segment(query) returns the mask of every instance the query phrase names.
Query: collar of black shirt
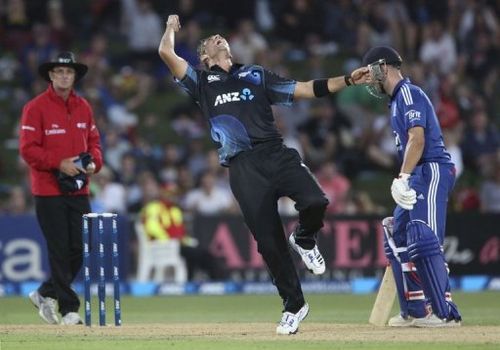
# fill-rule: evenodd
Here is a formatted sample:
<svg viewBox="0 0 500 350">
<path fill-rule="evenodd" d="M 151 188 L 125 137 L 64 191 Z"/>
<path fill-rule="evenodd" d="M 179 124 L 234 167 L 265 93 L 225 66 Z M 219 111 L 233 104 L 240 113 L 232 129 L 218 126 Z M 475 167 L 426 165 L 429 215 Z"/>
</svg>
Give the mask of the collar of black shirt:
<svg viewBox="0 0 500 350">
<path fill-rule="evenodd" d="M 243 65 L 244 64 L 233 63 L 229 71 L 229 73 L 227 72 L 218 65 L 214 65 L 210 67 L 210 71 L 216 71 L 218 72 L 231 74 L 240 69 Z"/>
</svg>

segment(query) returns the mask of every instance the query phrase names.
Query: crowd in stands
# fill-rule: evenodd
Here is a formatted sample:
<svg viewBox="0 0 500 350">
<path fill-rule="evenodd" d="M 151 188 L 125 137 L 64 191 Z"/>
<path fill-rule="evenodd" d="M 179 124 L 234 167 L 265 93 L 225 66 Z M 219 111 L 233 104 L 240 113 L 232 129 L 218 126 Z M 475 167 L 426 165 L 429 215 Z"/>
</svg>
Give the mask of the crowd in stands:
<svg viewBox="0 0 500 350">
<path fill-rule="evenodd" d="M 98 0 L 76 1 L 48 0 L 0 0 L 0 124 L 2 139 L 0 155 L 0 211 L 13 214 L 32 211 L 27 169 L 18 156 L 16 143 L 22 106 L 31 98 L 45 89 L 47 84 L 37 74 L 37 66 L 62 50 L 73 50 L 81 62 L 89 66 L 89 72 L 76 89 L 91 102 L 101 136 L 106 167 L 92 179 L 93 210 L 136 214 L 155 194 L 147 190 L 154 183 L 158 183 L 175 198 L 181 208 L 187 212 L 209 215 L 240 212 L 229 190 L 226 169 L 219 166 L 216 146 L 211 144 L 208 126 L 198 110 L 175 83 L 156 52 L 169 14 L 179 13 L 182 26 L 177 38 L 176 52 L 194 66 L 199 66 L 196 49 L 200 39 L 216 32 L 228 38 L 235 62 L 259 64 L 283 76 L 304 80 L 344 74 L 359 65 L 364 52 L 373 45 L 392 45 L 404 58 L 404 73 L 425 90 L 436 108 L 448 148 L 457 167 L 458 181 L 450 211 L 476 211 L 500 213 L 500 140 L 497 128 L 500 120 L 500 25 L 500 2 L 479 0 L 418 1 L 406 0 L 210 0 Z M 297 102 L 290 108 L 276 108 L 275 114 L 286 144 L 297 149 L 315 174 L 330 200 L 329 212 L 335 214 L 387 213 L 392 207 L 389 189 L 391 179 L 398 171 L 394 142 L 388 123 L 386 101 L 373 99 L 363 87 L 353 87 L 324 99 Z M 285 198 L 279 203 L 282 214 L 294 215 L 293 203 Z"/>
</svg>

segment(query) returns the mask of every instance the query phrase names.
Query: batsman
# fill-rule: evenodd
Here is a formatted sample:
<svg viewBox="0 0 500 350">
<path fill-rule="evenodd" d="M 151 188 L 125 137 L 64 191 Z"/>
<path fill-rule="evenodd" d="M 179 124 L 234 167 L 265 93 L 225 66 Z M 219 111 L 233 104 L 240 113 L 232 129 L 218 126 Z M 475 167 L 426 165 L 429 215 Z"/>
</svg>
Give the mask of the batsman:
<svg viewBox="0 0 500 350">
<path fill-rule="evenodd" d="M 451 297 L 447 265 L 444 257 L 443 248 L 448 197 L 453 189 L 455 178 L 455 168 L 445 147 L 442 134 L 435 111 L 427 95 L 418 87 L 402 76 L 400 68 L 403 62 L 401 57 L 392 47 L 374 47 L 367 52 L 363 58 L 363 64 L 368 66 L 371 76 L 371 82 L 368 86 L 370 93 L 378 97 L 388 96 L 392 127 L 401 164 L 399 176 L 392 181 L 391 192 L 392 196 L 397 205 L 392 216 L 383 220 L 385 235 L 385 253 L 390 262 L 396 283 L 400 307 L 400 314 L 391 318 L 388 324 L 394 327 L 455 327 L 461 325 L 461 316 Z"/>
</svg>

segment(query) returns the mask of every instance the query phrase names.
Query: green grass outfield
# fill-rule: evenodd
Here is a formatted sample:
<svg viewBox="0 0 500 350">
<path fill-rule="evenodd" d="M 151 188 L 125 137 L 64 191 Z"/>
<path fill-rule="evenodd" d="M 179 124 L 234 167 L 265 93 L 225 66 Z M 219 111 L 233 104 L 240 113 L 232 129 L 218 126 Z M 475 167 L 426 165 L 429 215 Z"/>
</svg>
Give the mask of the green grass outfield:
<svg viewBox="0 0 500 350">
<path fill-rule="evenodd" d="M 82 349 L 89 350 L 104 349 L 108 350 L 149 349 L 215 349 L 219 350 L 272 349 L 300 350 L 315 349 L 437 349 L 441 350 L 470 349 L 500 349 L 500 293 L 489 292 L 468 294 L 454 293 L 454 299 L 460 307 L 464 318 L 463 326 L 459 328 L 437 329 L 392 329 L 385 327 L 380 328 L 368 325 L 367 321 L 375 295 L 354 296 L 345 294 L 307 295 L 311 310 L 308 318 L 301 323 L 300 332 L 292 336 L 275 336 L 275 326 L 281 315 L 280 300 L 276 295 L 190 296 L 169 296 L 149 298 L 123 297 L 122 302 L 123 327 L 52 326 L 44 324 L 27 298 L 10 297 L 0 299 L 0 350 L 19 349 Z M 113 324 L 113 313 L 111 309 L 111 300 L 108 300 L 107 322 Z M 96 304 L 93 308 L 93 324 L 98 318 Z M 394 313 L 398 312 L 395 304 Z"/>
</svg>

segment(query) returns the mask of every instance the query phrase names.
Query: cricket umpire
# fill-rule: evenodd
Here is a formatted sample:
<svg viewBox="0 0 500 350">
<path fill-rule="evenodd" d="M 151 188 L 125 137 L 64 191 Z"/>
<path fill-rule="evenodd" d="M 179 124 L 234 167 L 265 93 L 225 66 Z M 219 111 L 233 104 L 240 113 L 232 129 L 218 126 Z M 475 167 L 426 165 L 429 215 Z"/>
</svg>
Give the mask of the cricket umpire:
<svg viewBox="0 0 500 350">
<path fill-rule="evenodd" d="M 307 268 L 314 274 L 322 274 L 325 270 L 325 263 L 316 244 L 316 234 L 322 228 L 324 215 L 328 202 L 323 192 L 296 150 L 286 147 L 276 126 L 271 108 L 273 104 L 289 105 L 296 99 L 322 97 L 353 84 L 365 83 L 369 77 L 367 68 L 361 68 L 346 76 L 302 82 L 283 78 L 257 65 L 245 65 L 233 64 L 230 48 L 227 41 L 221 35 L 213 35 L 202 41 L 197 52 L 207 70 L 195 69 L 174 52 L 175 34 L 180 28 L 178 15 L 169 15 L 165 32 L 159 47 L 159 53 L 180 85 L 197 102 L 210 126 L 212 139 L 218 145 L 220 165 L 229 167 L 231 189 L 241 208 L 245 221 L 257 243 L 258 248 L 283 301 L 284 311 L 276 330 L 277 334 L 292 334 L 297 332 L 299 324 L 308 314 L 309 307 L 304 298 L 298 276 L 293 263 L 277 207 L 279 197 L 287 196 L 296 202 L 295 206 L 299 213 L 299 225 L 289 237 L 289 244 L 301 257 Z"/>
<path fill-rule="evenodd" d="M 38 71 L 42 78 L 49 83 L 45 91 L 28 102 L 23 108 L 20 130 L 20 154 L 29 166 L 31 179 L 31 190 L 34 197 L 37 218 L 47 244 L 51 275 L 37 290 L 30 293 L 30 299 L 39 310 L 40 317 L 49 324 L 59 324 L 56 308 L 57 302 L 62 324 L 82 324 L 78 313 L 80 302 L 78 296 L 70 287 L 82 264 L 82 214 L 90 212 L 88 177 L 101 168 L 102 158 L 99 133 L 94 122 L 92 108 L 86 100 L 75 93 L 73 85 L 87 73 L 87 66 L 77 62 L 72 52 L 62 52 L 53 61 L 40 64 Z"/>
</svg>

